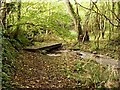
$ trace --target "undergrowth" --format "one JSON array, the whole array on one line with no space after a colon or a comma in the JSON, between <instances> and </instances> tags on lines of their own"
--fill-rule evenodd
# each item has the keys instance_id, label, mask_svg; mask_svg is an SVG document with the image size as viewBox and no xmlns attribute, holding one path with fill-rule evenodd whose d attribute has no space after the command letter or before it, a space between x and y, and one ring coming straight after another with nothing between
<instances>
[{"instance_id":1,"label":"undergrowth","mask_svg":"<svg viewBox=\"0 0 120 90\"><path fill-rule=\"evenodd\" d=\"M118 87L118 76L117 71L113 70L114 69L109 66L103 66L94 62L95 61L91 60L86 59L88 60L78 59L80 60L76 60L75 65L74 63L73 67L70 68L66 70L67 69L62 70L67 77L67 78L76 80L77 82L75 87L73 88L113 88Z\"/></svg>"},{"instance_id":2,"label":"undergrowth","mask_svg":"<svg viewBox=\"0 0 120 90\"><path fill-rule=\"evenodd\" d=\"M66 76L67 78L71 78L76 80L77 82L75 89L76 88L117 88L119 87L119 83L118 76L119 75L117 70L110 66L109 65L107 66L99 64L98 65L95 61L88 59L81 59L81 57L78 61L77 59L74 65L72 65L74 66L68 69L67 67L63 70L62 70ZM85 42L82 44L80 44L80 50L83 51L85 51L93 53L95 51L99 54L106 55L111 57L117 60L118 60L118 47L120 47L119 39L120 39L119 37L117 37L112 40L112 39L108 41L106 40L100 41L99 46L99 48L96 48L95 43L93 41ZM78 48L79 46L79 45L77 45L73 48Z\"/></svg>"},{"instance_id":3,"label":"undergrowth","mask_svg":"<svg viewBox=\"0 0 120 90\"><path fill-rule=\"evenodd\" d=\"M23 46L24 47L26 44L30 44L29 43L27 39L23 34L22 37L18 37L18 39L7 38L3 36L2 39L2 89L6 89L4 90L11 88L12 88L12 82L11 78L14 74L15 70L16 72L17 66L14 62L15 62L15 60L16 56L17 58L17 53L18 55L20 48L21 50Z\"/></svg>"}]
</instances>

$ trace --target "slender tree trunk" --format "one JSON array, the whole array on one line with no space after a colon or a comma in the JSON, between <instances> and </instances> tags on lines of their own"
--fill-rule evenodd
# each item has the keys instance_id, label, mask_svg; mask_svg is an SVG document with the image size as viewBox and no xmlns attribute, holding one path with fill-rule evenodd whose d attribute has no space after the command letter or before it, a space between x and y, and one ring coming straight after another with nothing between
<instances>
[{"instance_id":1,"label":"slender tree trunk","mask_svg":"<svg viewBox=\"0 0 120 90\"><path fill-rule=\"evenodd\" d=\"M95 43L97 50L99 48L99 44L100 34L100 17L98 13L99 13L99 10L97 5L95 5L97 4L93 2L93 3L95 6L97 10L96 12L97 12L95 17L96 23L95 21L95 26L97 31L95 31L99 33L98 34L96 37Z\"/></svg>"},{"instance_id":2,"label":"slender tree trunk","mask_svg":"<svg viewBox=\"0 0 120 90\"><path fill-rule=\"evenodd\" d=\"M120 19L120 1L116 4L118 4L118 16ZM118 24L119 28L118 26L118 34L120 38L120 20L119 18ZM120 62L120 47L118 47L118 59ZM119 88L120 86L120 70L118 70L119 76ZM119 64L120 64L120 63L119 62Z\"/></svg>"},{"instance_id":3,"label":"slender tree trunk","mask_svg":"<svg viewBox=\"0 0 120 90\"><path fill-rule=\"evenodd\" d=\"M17 21L20 22L21 12L21 0L19 0L18 3L18 15L17 13L18 17L17 15ZM16 29L16 31L14 35L14 38L18 38L17 37L19 33L20 29L19 23Z\"/></svg>"},{"instance_id":4,"label":"slender tree trunk","mask_svg":"<svg viewBox=\"0 0 120 90\"><path fill-rule=\"evenodd\" d=\"M2 20L1 22L2 16L2 14L1 9L0 11L0 26L2 26ZM2 8L2 1L0 1L0 9Z\"/></svg>"},{"instance_id":5,"label":"slender tree trunk","mask_svg":"<svg viewBox=\"0 0 120 90\"><path fill-rule=\"evenodd\" d=\"M2 36L2 26L1 28L2 24L1 17L2 15L0 10L0 76L2 76L2 38L1 40ZM0 79L0 89L2 89L2 84ZM1 10L2 2L2 1L0 1L0 8ZM2 79L2 78L1 77L1 79Z\"/></svg>"},{"instance_id":6,"label":"slender tree trunk","mask_svg":"<svg viewBox=\"0 0 120 90\"><path fill-rule=\"evenodd\" d=\"M1 37L2 35L1 34L2 34L2 20L1 19L2 19L2 13L1 10L0 10L0 39L1 39ZM2 1L0 1L0 9L2 8ZM0 55L1 55L1 51L0 51ZM0 40L0 43L1 43L1 40ZM1 82L0 85L1 85ZM1 44L0 45L1 46ZM0 50L2 50L0 49ZM2 58L0 57L0 58ZM1 48L1 47L0 47Z\"/></svg>"},{"instance_id":7,"label":"slender tree trunk","mask_svg":"<svg viewBox=\"0 0 120 90\"><path fill-rule=\"evenodd\" d=\"M3 4L4 4L4 8L5 8L2 13L2 23L4 28L7 29L7 23L6 19L7 15L7 10L6 1L4 1Z\"/></svg>"},{"instance_id":8,"label":"slender tree trunk","mask_svg":"<svg viewBox=\"0 0 120 90\"><path fill-rule=\"evenodd\" d=\"M108 40L112 39L111 38L111 28L112 30L111 25L109 22L109 29L108 27L109 31ZM111 17L111 13L109 11L108 14L109 20ZM110 2L108 2L108 10L110 10Z\"/></svg>"},{"instance_id":9,"label":"slender tree trunk","mask_svg":"<svg viewBox=\"0 0 120 90\"><path fill-rule=\"evenodd\" d=\"M78 8L78 4L76 0L73 1L75 1L76 13L77 20L76 23L76 29L78 32L78 41L80 42L82 39L81 40L82 30L80 22L80 18Z\"/></svg>"},{"instance_id":10,"label":"slender tree trunk","mask_svg":"<svg viewBox=\"0 0 120 90\"><path fill-rule=\"evenodd\" d=\"M82 30L80 22L80 17L78 11L78 4L76 0L74 0L75 2L76 13L74 10L69 0L66 0L66 3L68 7L69 11L71 14L73 18L75 26L75 30L79 31L78 32L78 42L82 41L81 37L82 33Z\"/></svg>"},{"instance_id":11,"label":"slender tree trunk","mask_svg":"<svg viewBox=\"0 0 120 90\"><path fill-rule=\"evenodd\" d=\"M114 18L115 8L115 2L112 2L112 13L113 11L112 16L112 23L114 23L114 20L115 16ZM114 25L112 25L112 31L114 31Z\"/></svg>"},{"instance_id":12,"label":"slender tree trunk","mask_svg":"<svg viewBox=\"0 0 120 90\"><path fill-rule=\"evenodd\" d=\"M106 29L105 28L105 18L102 16L100 16L100 27L102 39L104 39L104 34ZM104 1L100 7L102 8L105 8L105 4ZM103 11L101 12L105 14L106 13L105 10L101 10Z\"/></svg>"},{"instance_id":13,"label":"slender tree trunk","mask_svg":"<svg viewBox=\"0 0 120 90\"><path fill-rule=\"evenodd\" d=\"M92 9L85 14L85 20L84 24L83 29L85 33L84 32L84 37L82 42L87 41L89 41L89 37L88 32L89 31L88 28L89 24L88 26L89 22L89 20L91 13L91 11L94 7L94 6L90 1L90 9ZM91 26L92 26L92 25L91 24Z\"/></svg>"},{"instance_id":14,"label":"slender tree trunk","mask_svg":"<svg viewBox=\"0 0 120 90\"><path fill-rule=\"evenodd\" d=\"M120 5L120 1L116 4L118 4L118 16L120 19ZM118 26L118 32L119 32L120 32L120 24L120 20L119 18L118 24L119 28ZM120 35L119 33L119 37Z\"/></svg>"}]
</instances>

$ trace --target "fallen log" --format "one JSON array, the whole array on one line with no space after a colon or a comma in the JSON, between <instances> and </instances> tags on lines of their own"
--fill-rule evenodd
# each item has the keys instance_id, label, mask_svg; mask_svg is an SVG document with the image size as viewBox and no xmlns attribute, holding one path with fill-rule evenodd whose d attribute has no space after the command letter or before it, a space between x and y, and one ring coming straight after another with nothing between
<instances>
[{"instance_id":1,"label":"fallen log","mask_svg":"<svg viewBox=\"0 0 120 90\"><path fill-rule=\"evenodd\" d=\"M23 49L23 50L32 51L43 50L47 50L47 51L56 49L61 47L62 45L62 43L46 43L48 44L44 44L39 46L29 46Z\"/></svg>"}]
</instances>

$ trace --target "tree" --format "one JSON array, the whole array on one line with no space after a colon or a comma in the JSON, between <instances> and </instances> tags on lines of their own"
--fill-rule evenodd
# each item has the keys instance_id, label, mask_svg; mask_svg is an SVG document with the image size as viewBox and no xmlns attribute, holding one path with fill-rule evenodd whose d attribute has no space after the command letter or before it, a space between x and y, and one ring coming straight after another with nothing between
<instances>
[{"instance_id":1,"label":"tree","mask_svg":"<svg viewBox=\"0 0 120 90\"><path fill-rule=\"evenodd\" d=\"M90 10L86 12L85 17L83 28L85 33L83 39L83 41L81 42L88 41L89 41L89 37L88 33L89 29L88 28L89 24L88 26L90 17L91 14L91 11L94 7L94 3L93 5L90 1Z\"/></svg>"},{"instance_id":2,"label":"tree","mask_svg":"<svg viewBox=\"0 0 120 90\"><path fill-rule=\"evenodd\" d=\"M113 11L112 16L112 21L114 24L114 20L115 16L114 18L115 8L115 2L113 0L112 5L112 13ZM112 25L112 31L114 31L114 25Z\"/></svg>"},{"instance_id":3,"label":"tree","mask_svg":"<svg viewBox=\"0 0 120 90\"><path fill-rule=\"evenodd\" d=\"M21 10L21 0L19 0L18 3L18 8L17 17L17 21L20 22ZM14 38L17 38L18 35L20 30L20 25L18 23L14 36Z\"/></svg>"},{"instance_id":4,"label":"tree","mask_svg":"<svg viewBox=\"0 0 120 90\"><path fill-rule=\"evenodd\" d=\"M6 20L7 14L7 10L6 1L3 2L4 8L4 9L2 13L2 23L4 28L7 29L7 24Z\"/></svg>"},{"instance_id":5,"label":"tree","mask_svg":"<svg viewBox=\"0 0 120 90\"><path fill-rule=\"evenodd\" d=\"M118 4L118 19L119 17L120 18L120 5L120 1L116 4ZM120 30L120 19L119 20L118 23L118 30ZM120 34L120 33L119 32L119 34Z\"/></svg>"},{"instance_id":6,"label":"tree","mask_svg":"<svg viewBox=\"0 0 120 90\"><path fill-rule=\"evenodd\" d=\"M2 1L0 1L0 24L2 27L2 21L1 20L2 14L1 13Z\"/></svg>"},{"instance_id":7,"label":"tree","mask_svg":"<svg viewBox=\"0 0 120 90\"><path fill-rule=\"evenodd\" d=\"M81 39L82 34L82 30L80 22L80 18L78 10L78 4L76 0L74 0L75 2L75 7L76 11L75 12L72 6L72 5L69 0L66 0L66 3L68 7L69 11L71 14L73 18L75 27L75 30L78 31L78 38L77 36L78 42L82 41L82 37Z\"/></svg>"}]
</instances>

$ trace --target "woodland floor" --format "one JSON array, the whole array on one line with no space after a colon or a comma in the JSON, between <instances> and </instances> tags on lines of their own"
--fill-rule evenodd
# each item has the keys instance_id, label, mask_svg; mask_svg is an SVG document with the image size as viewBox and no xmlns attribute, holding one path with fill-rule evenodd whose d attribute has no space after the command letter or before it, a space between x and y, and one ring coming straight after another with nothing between
<instances>
[{"instance_id":1,"label":"woodland floor","mask_svg":"<svg viewBox=\"0 0 120 90\"><path fill-rule=\"evenodd\" d=\"M88 67L86 66L87 60L86 61L80 60L80 56L79 55L76 51L60 50L56 50L55 52L47 53L46 52L42 54L38 51L34 52L24 51L26 50L21 50L18 56L15 61L16 61L15 63L17 67L17 69L15 72L15 74L12 79L13 85L14 87L23 88L77 88L77 86L79 83L77 79L75 78L70 78L70 71L74 74L73 77L79 75L79 71L78 74L77 74L74 68L77 61L79 62L79 61L81 62L80 66L83 64L85 64L86 68L82 70L83 72L81 76L84 76L85 78L82 79L84 84L84 80L89 80L86 78L88 78L87 76L91 75L91 76L97 71L98 73L99 74L105 76L101 78L100 79L102 83L104 77L104 79L107 77L112 73L106 70L108 69L104 70L104 74L100 74L101 72L100 70L99 72L100 66L99 65L93 62L87 63ZM110 48L110 52L108 51L109 49L104 49L101 53L107 54L112 57L117 57L117 51L115 52L117 49L114 47ZM80 47L84 49L83 51L88 49L90 45L86 44L86 46ZM61 48L63 49L68 48L68 46L64 47L66 48ZM91 86L95 87L94 85L90 84L90 86ZM91 67L92 64L95 67ZM89 74L89 71L91 71L91 74ZM94 78L91 79L95 80ZM89 86L85 85L88 87L90 87ZM114 83L115 85L117 84L115 83ZM90 68L89 66L90 64ZM98 71L96 70L98 69ZM91 81L89 82L91 83ZM93 83L95 83L94 81ZM48 54L50 55L47 55ZM108 72L110 73L107 73Z\"/></svg>"},{"instance_id":2,"label":"woodland floor","mask_svg":"<svg viewBox=\"0 0 120 90\"><path fill-rule=\"evenodd\" d=\"M35 52L21 51L19 55L16 59L16 62L18 66L18 70L16 70L15 76L13 78L13 82L17 85L22 88L62 88L75 87L75 85L77 81L73 79L67 78L64 73L64 69L67 68L71 67L71 69L74 65L76 59L77 61L79 57L77 57L75 53L65 52L61 53L61 56L52 56L44 55L39 52Z\"/></svg>"}]
</instances>

